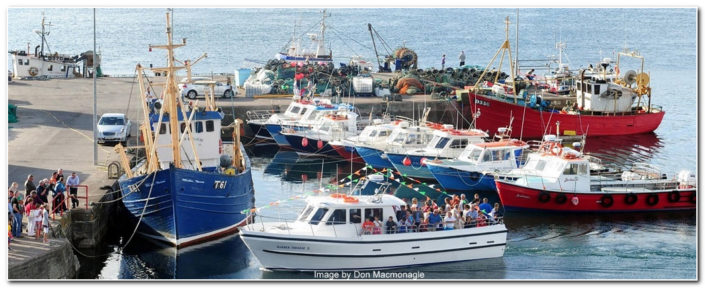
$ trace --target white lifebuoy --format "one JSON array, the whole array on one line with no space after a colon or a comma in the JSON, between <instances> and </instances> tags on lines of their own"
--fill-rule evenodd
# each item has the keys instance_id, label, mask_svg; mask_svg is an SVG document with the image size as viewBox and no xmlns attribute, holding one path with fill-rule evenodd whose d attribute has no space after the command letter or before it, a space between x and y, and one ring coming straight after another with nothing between
<instances>
[{"instance_id":1,"label":"white lifebuoy","mask_svg":"<svg viewBox=\"0 0 705 288\"><path fill-rule=\"evenodd\" d=\"M577 206L579 203L579 198L577 196L573 196L571 200L571 203L575 206Z\"/></svg>"},{"instance_id":2,"label":"white lifebuoy","mask_svg":"<svg viewBox=\"0 0 705 288\"><path fill-rule=\"evenodd\" d=\"M30 76L37 76L39 71L37 67L31 67L30 66L29 71Z\"/></svg>"}]
</instances>

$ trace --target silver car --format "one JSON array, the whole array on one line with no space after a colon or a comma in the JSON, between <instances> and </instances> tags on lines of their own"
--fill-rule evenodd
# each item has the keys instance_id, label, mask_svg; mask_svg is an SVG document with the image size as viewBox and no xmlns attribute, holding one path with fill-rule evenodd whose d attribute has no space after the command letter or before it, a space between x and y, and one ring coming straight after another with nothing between
<instances>
[{"instance_id":1,"label":"silver car","mask_svg":"<svg viewBox=\"0 0 705 288\"><path fill-rule=\"evenodd\" d=\"M210 83L213 82L210 78L204 77L192 77L191 83L188 83L187 78L182 79L179 86L180 92L182 97L186 97L190 99L195 99L196 97L200 97L205 96L206 91L209 91L210 87ZM214 93L216 97L220 96L224 98L229 98L235 96L235 90L233 90L232 86L222 82L215 82L214 89Z\"/></svg>"},{"instance_id":2,"label":"silver car","mask_svg":"<svg viewBox=\"0 0 705 288\"><path fill-rule=\"evenodd\" d=\"M112 142L120 142L125 143L130 136L131 126L131 122L123 113L106 113L101 116L97 126L97 139L99 143Z\"/></svg>"}]
</instances>

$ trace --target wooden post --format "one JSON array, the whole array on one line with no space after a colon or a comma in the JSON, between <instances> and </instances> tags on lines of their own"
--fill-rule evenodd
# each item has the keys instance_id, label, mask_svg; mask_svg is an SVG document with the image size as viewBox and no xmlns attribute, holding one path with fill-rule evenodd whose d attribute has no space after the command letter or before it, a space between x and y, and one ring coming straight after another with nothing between
<instances>
[{"instance_id":1,"label":"wooden post","mask_svg":"<svg viewBox=\"0 0 705 288\"><path fill-rule=\"evenodd\" d=\"M241 119L237 119L234 121L233 142L233 156L232 165L238 169L238 171L244 171L245 167L243 162L244 158L241 152L240 145L240 128L243 122Z\"/></svg>"},{"instance_id":2,"label":"wooden post","mask_svg":"<svg viewBox=\"0 0 705 288\"><path fill-rule=\"evenodd\" d=\"M132 178L133 176L132 170L130 168L129 161L125 152L125 150L121 143L118 143L115 147L115 151L119 154L120 160L124 170L128 178Z\"/></svg>"}]
</instances>

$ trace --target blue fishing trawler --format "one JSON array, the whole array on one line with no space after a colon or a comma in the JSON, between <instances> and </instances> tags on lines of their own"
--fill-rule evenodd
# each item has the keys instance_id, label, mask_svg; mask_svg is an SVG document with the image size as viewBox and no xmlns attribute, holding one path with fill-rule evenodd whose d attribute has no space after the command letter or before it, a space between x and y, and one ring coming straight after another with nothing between
<instances>
[{"instance_id":1,"label":"blue fishing trawler","mask_svg":"<svg viewBox=\"0 0 705 288\"><path fill-rule=\"evenodd\" d=\"M167 74L163 99L154 102L152 108L143 100L145 120L140 128L141 138L144 142L145 158L131 169L126 169L125 173L118 181L122 194L122 202L137 226L137 230L142 236L167 242L177 247L182 247L210 240L236 232L238 227L246 223L246 212L254 206L254 193L250 162L239 140L239 127L234 128L232 146L223 144L221 137L221 121L224 115L214 104L213 95L207 96L205 108L182 104L177 94L178 88L174 72L182 68L174 66L174 49L186 44L173 44L169 16L167 12L167 45L150 46L150 48L162 48L168 51L168 66L164 68L151 68L155 72ZM116 147L125 167L129 167L124 149L119 143ZM140 88L144 88L142 77L142 67L137 65ZM236 127L242 121L236 120Z\"/></svg>"}]
</instances>

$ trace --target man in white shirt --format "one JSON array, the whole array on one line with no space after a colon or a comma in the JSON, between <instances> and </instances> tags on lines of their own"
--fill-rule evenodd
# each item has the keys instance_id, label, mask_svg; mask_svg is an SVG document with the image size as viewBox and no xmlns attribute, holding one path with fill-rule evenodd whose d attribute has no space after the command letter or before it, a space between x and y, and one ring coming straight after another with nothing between
<instances>
[{"instance_id":1,"label":"man in white shirt","mask_svg":"<svg viewBox=\"0 0 705 288\"><path fill-rule=\"evenodd\" d=\"M68 185L72 204L72 209L78 207L79 203L79 201L77 198L77 186L78 186L80 182L79 178L76 173L77 172L72 172L71 176L69 176L66 182L67 187Z\"/></svg>"}]
</instances>

